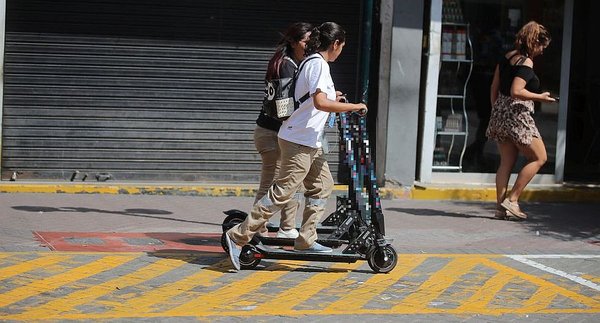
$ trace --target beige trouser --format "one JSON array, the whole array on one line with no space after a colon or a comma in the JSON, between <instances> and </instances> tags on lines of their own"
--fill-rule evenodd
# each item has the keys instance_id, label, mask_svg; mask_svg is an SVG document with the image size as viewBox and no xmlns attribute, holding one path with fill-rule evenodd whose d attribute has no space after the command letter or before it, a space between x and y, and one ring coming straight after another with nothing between
<instances>
[{"instance_id":1,"label":"beige trouser","mask_svg":"<svg viewBox=\"0 0 600 323\"><path fill-rule=\"evenodd\" d=\"M295 243L295 249L305 249L311 247L317 238L316 227L324 212L327 199L331 194L333 187L333 179L326 160L321 149L314 148L293 143L279 139L279 146L281 150L281 164L280 175L269 189L264 197L255 204L250 214L245 221L229 230L228 234L238 245L245 245L273 214L287 204L294 196L299 187L304 183L306 200L300 234Z\"/></svg>"},{"instance_id":2,"label":"beige trouser","mask_svg":"<svg viewBox=\"0 0 600 323\"><path fill-rule=\"evenodd\" d=\"M281 164L281 153L278 142L277 132L272 130L257 126L254 131L254 142L257 150L261 156L262 162L261 179L257 194L255 198L254 204L260 200L267 192L270 187L278 176ZM296 225L295 219L299 203L297 198L292 198L281 210L280 228L286 230L295 229ZM266 232L266 228L259 230L260 231Z\"/></svg>"}]
</instances>

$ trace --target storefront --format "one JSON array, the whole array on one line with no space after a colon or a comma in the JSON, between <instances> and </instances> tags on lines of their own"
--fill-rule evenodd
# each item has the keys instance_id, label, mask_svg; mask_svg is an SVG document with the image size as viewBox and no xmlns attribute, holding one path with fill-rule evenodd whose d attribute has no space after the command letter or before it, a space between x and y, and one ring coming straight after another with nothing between
<instances>
[{"instance_id":1,"label":"storefront","mask_svg":"<svg viewBox=\"0 0 600 323\"><path fill-rule=\"evenodd\" d=\"M282 29L291 21L339 21L350 35L342 57L331 66L336 86L357 100L362 94L361 73L369 69L369 121L380 184L410 187L416 183L493 183L498 160L497 147L484 136L490 111L489 86L496 58L511 47L513 34L528 20L537 20L550 30L553 40L545 54L534 61L543 88L561 97L558 104L537 104L534 116L547 148L548 161L533 183L559 183L570 180L600 182L600 108L595 94L600 90L597 59L598 43L591 41L600 32L593 21L600 5L591 0L478 0L330 1L324 7L316 0L301 2L267 0L204 2L181 0L175 2L94 0L85 1L0 0L6 22L0 36L3 79L0 85L1 179L6 181L14 174L29 180L68 180L75 170L91 175L108 171L117 180L193 181L256 183L261 163L252 142L255 115L260 104L264 68ZM371 48L362 48L361 35L368 25L372 30ZM374 8L373 20L361 18L365 3ZM340 156L328 155L333 171L338 173ZM360 58L370 53L370 67L365 69ZM338 134L331 132L328 139L335 142Z\"/></svg>"},{"instance_id":2,"label":"storefront","mask_svg":"<svg viewBox=\"0 0 600 323\"><path fill-rule=\"evenodd\" d=\"M491 108L489 89L497 58L513 48L514 35L524 23L534 20L546 26L552 36L552 42L543 55L535 59L535 70L541 81L541 88L561 98L559 104L536 104L534 118L546 145L548 161L532 182L543 184L562 183L564 179L566 148L567 108L569 104L569 86L571 54L571 40L574 0L541 0L535 1L513 0L471 0L451 1L433 0L425 10L425 34L429 35L424 64L426 78L422 80L423 91L420 130L419 161L416 180L423 183L493 183L499 158L495 143L486 139L485 134ZM518 170L523 164L524 160L520 159L515 166Z\"/></svg>"},{"instance_id":3,"label":"storefront","mask_svg":"<svg viewBox=\"0 0 600 323\"><path fill-rule=\"evenodd\" d=\"M268 0L237 1L233 0L207 1L178 0L174 1L96 0L88 1L0 0L1 21L0 53L2 78L0 82L1 180L69 180L79 173L74 180L96 181L95 174L121 181L175 181L257 183L260 171L260 160L253 143L253 132L264 89L263 79L267 63L286 26L295 21L306 21L316 24L335 20L346 29L348 37L344 53L331 69L338 88L354 98L356 92L359 58L362 1L328 1L326 6L317 0L299 2ZM340 166L338 155L330 154L331 170L337 174ZM333 132L328 139L335 144L338 136Z\"/></svg>"}]
</instances>

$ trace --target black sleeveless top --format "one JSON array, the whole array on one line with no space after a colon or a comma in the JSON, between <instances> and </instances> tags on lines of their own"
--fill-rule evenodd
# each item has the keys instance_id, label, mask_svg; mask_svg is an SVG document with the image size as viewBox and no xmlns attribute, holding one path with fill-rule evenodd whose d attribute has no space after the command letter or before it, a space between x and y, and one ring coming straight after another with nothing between
<instances>
[{"instance_id":1,"label":"black sleeveless top","mask_svg":"<svg viewBox=\"0 0 600 323\"><path fill-rule=\"evenodd\" d=\"M525 89L534 93L541 93L540 88L540 83L539 79L531 67L523 65L521 65L525 58L519 59L513 66L510 62L511 59L519 53L516 53L508 58L504 55L499 63L500 81L500 91L503 95L510 96L511 91L510 90L515 77L521 77L526 83Z\"/></svg>"},{"instance_id":2,"label":"black sleeveless top","mask_svg":"<svg viewBox=\"0 0 600 323\"><path fill-rule=\"evenodd\" d=\"M261 108L259 115L255 123L260 127L279 132L282 122L278 120L271 117L264 113L263 109ZM294 61L289 57L285 56L281 65L279 69L279 78L292 78L298 68Z\"/></svg>"}]
</instances>

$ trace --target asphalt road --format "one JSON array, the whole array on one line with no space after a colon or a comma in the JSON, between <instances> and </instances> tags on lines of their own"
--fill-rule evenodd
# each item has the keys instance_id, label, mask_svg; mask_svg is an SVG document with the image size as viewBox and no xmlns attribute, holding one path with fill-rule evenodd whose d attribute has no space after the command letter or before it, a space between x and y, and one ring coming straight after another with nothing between
<instances>
[{"instance_id":1,"label":"asphalt road","mask_svg":"<svg viewBox=\"0 0 600 323\"><path fill-rule=\"evenodd\" d=\"M565 321L596 322L600 320L600 204L564 203L528 203L521 205L531 218L523 222L493 220L494 205L490 203L445 201L382 200L386 223L386 234L399 254L397 267L390 274L373 274L366 262L335 263L263 260L257 269L234 273L218 242L224 210L235 208L247 211L253 199L241 197L214 197L84 194L0 194L0 321L92 321L139 322L189 321L234 322L251 321L280 322L284 321L325 322L346 320L352 322L444 321L457 322ZM334 202L330 200L328 213L333 211Z\"/></svg>"}]
</instances>

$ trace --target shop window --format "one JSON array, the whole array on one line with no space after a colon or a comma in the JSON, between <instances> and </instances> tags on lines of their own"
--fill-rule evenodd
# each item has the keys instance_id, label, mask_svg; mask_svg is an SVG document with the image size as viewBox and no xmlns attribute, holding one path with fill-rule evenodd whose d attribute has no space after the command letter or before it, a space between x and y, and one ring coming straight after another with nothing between
<instances>
[{"instance_id":1,"label":"shop window","mask_svg":"<svg viewBox=\"0 0 600 323\"><path fill-rule=\"evenodd\" d=\"M513 48L514 36L523 24L531 20L535 20L547 27L552 36L552 42L543 55L534 59L534 69L541 82L541 88L559 96L561 68L562 37L564 1L552 0L518 1L470 0L466 1L452 1L452 3L458 2L465 22L470 25L470 37L473 48L473 69L466 93L466 107L469 123L467 146L462 162L462 172L492 173L496 171L499 160L496 144L485 137L485 132L489 119L491 109L490 96L490 84L496 64L505 53ZM534 118L545 143L548 155L548 161L539 173L543 174L553 174L555 167L556 141L558 114L558 104L536 104ZM515 167L520 168L525 160L520 160Z\"/></svg>"}]
</instances>

